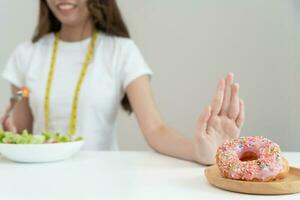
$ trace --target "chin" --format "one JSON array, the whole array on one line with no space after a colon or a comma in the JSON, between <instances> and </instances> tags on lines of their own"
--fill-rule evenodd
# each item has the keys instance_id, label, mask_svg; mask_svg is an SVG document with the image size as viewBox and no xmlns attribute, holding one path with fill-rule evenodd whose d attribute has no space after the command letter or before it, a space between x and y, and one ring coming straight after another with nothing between
<instances>
[{"instance_id":1,"label":"chin","mask_svg":"<svg viewBox=\"0 0 300 200\"><path fill-rule=\"evenodd\" d=\"M60 17L58 18L62 25L67 26L75 26L79 24L81 24L81 20L77 19L73 17L69 16L70 17Z\"/></svg>"}]
</instances>

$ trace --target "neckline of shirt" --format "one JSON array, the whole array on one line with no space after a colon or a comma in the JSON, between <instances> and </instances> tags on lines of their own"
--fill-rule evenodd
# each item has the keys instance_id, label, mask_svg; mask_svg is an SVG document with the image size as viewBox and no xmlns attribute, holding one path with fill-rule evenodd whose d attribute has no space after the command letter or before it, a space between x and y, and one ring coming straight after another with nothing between
<instances>
[{"instance_id":1,"label":"neckline of shirt","mask_svg":"<svg viewBox=\"0 0 300 200\"><path fill-rule=\"evenodd\" d=\"M89 45L92 37L87 37L89 38L86 38L80 41L76 41L72 42L64 41L60 39L59 40L59 47L57 48L62 49L77 51L80 50L87 48L88 48ZM52 33L51 36L52 41L54 41L55 37L54 33Z\"/></svg>"}]
</instances>

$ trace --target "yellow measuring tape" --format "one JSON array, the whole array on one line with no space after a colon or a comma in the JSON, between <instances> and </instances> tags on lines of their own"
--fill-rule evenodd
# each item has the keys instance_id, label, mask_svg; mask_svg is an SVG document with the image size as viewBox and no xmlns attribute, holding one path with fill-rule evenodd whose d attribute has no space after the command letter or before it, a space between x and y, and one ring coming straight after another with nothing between
<instances>
[{"instance_id":1,"label":"yellow measuring tape","mask_svg":"<svg viewBox=\"0 0 300 200\"><path fill-rule=\"evenodd\" d=\"M76 130L77 110L78 100L80 92L81 86L85 77L88 67L93 56L98 33L94 30L93 36L90 43L89 49L85 58L85 60L76 86L75 93L73 98L72 109L70 119L70 124L69 133L70 135L74 135ZM53 47L51 61L46 87L45 97L44 102L44 110L45 130L49 132L50 126L50 97L55 68L57 53L59 42L59 33L55 33L55 38L53 43Z\"/></svg>"}]
</instances>

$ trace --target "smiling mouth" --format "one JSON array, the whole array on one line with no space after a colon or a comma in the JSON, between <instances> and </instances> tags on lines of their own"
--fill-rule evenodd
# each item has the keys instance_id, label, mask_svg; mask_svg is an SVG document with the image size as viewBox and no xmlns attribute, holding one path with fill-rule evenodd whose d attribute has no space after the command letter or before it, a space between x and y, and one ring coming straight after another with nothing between
<instances>
[{"instance_id":1,"label":"smiling mouth","mask_svg":"<svg viewBox=\"0 0 300 200\"><path fill-rule=\"evenodd\" d=\"M61 4L57 4L56 6L58 10L63 11L69 11L74 9L78 6L76 4L70 3L59 3Z\"/></svg>"}]
</instances>

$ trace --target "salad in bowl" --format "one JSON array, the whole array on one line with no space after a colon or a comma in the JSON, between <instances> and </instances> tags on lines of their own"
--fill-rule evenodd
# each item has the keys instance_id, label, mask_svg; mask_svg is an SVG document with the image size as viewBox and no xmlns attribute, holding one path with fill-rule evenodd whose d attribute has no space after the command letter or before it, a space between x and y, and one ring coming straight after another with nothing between
<instances>
[{"instance_id":1,"label":"salad in bowl","mask_svg":"<svg viewBox=\"0 0 300 200\"><path fill-rule=\"evenodd\" d=\"M84 142L83 137L74 137L70 135L62 135L59 133L49 133L45 132L39 135L34 135L25 130L20 134L9 132L4 131L0 130L0 151L1 155L12 161L21 162L33 163L42 162L50 162L62 160L66 159L72 156L78 152L81 148Z\"/></svg>"}]
</instances>

